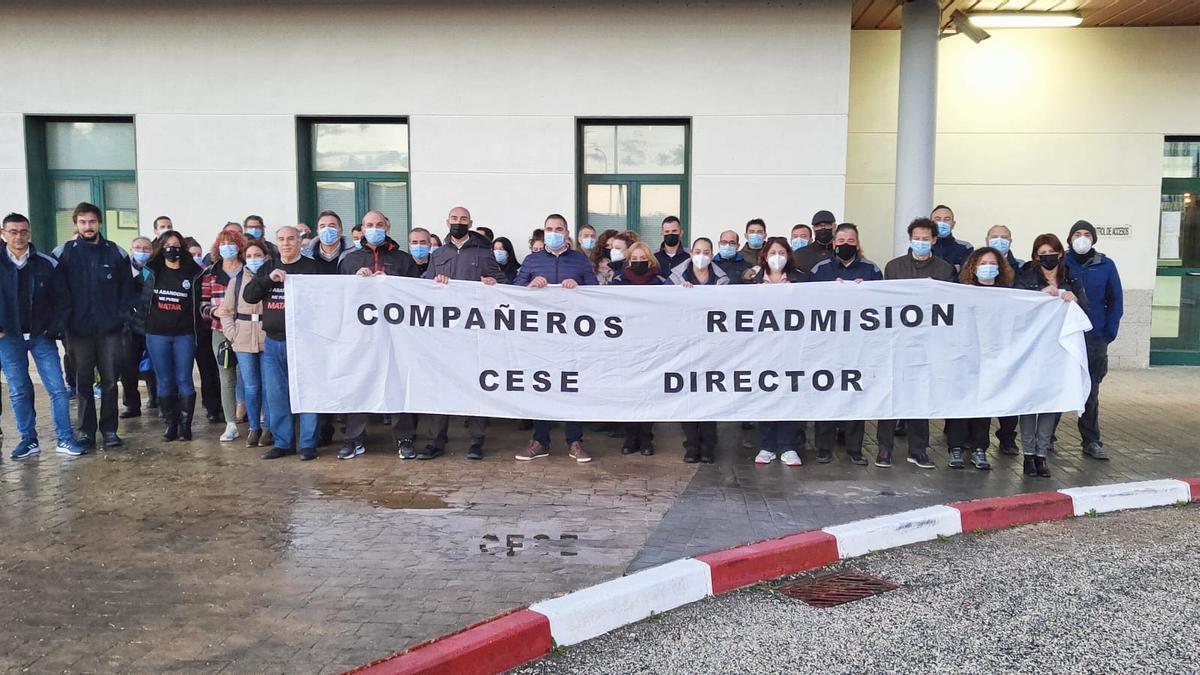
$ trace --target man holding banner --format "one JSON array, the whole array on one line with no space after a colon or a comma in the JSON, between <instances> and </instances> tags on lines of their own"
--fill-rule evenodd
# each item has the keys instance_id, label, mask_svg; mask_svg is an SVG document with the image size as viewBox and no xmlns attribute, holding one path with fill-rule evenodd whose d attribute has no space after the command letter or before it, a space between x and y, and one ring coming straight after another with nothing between
<instances>
[{"instance_id":1,"label":"man holding banner","mask_svg":"<svg viewBox=\"0 0 1200 675\"><path fill-rule=\"evenodd\" d=\"M572 289L582 285L598 285L598 281L588 258L569 247L567 239L568 228L566 218L558 214L552 214L545 219L543 230L545 250L531 253L525 260L513 283L531 288L544 288L552 284L558 284L564 289ZM538 420L534 422L533 437L527 447L515 456L517 460L528 461L548 456L550 444L550 421ZM569 447L569 456L581 463L591 462L592 458L582 445L583 429L581 422L567 421L564 425L565 440Z\"/></svg>"}]
</instances>

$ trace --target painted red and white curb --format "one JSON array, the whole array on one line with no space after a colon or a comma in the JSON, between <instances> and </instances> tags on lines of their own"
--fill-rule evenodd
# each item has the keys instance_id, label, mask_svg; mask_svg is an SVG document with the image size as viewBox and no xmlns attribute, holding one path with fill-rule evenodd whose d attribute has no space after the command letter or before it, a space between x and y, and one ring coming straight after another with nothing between
<instances>
[{"instance_id":1,"label":"painted red and white curb","mask_svg":"<svg viewBox=\"0 0 1200 675\"><path fill-rule=\"evenodd\" d=\"M545 655L554 647L576 644L649 617L713 595L861 555L961 533L1004 528L1089 514L1176 504L1180 502L1200 502L1200 477L1112 484L951 503L853 522L742 546L672 562L505 613L449 635L414 646L405 651L358 668L350 672L374 675L401 673L485 674L502 672Z\"/></svg>"}]
</instances>

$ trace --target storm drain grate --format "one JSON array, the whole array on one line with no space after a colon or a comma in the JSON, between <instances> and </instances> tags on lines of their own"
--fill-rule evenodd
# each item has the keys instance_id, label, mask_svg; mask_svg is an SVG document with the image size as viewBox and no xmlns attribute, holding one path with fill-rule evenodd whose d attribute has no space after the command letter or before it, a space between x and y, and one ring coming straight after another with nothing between
<instances>
[{"instance_id":1,"label":"storm drain grate","mask_svg":"<svg viewBox=\"0 0 1200 675\"><path fill-rule=\"evenodd\" d=\"M820 608L827 608L855 601L896 589L899 585L885 579L869 576L850 569L821 577L797 582L780 587L779 591L786 596L803 601L808 604Z\"/></svg>"}]
</instances>

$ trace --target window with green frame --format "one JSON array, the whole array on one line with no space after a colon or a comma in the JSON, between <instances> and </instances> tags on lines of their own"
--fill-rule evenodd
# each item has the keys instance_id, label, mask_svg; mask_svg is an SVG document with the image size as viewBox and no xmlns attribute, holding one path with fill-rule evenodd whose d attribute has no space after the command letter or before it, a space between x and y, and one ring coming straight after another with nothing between
<instances>
[{"instance_id":1,"label":"window with green frame","mask_svg":"<svg viewBox=\"0 0 1200 675\"><path fill-rule=\"evenodd\" d=\"M588 224L600 231L608 229L635 231L655 251L661 243L661 222L672 214L682 220L685 242L689 236L690 126L688 120L668 119L594 119L579 121L577 131L578 225Z\"/></svg>"},{"instance_id":2,"label":"window with green frame","mask_svg":"<svg viewBox=\"0 0 1200 675\"><path fill-rule=\"evenodd\" d=\"M126 117L31 117L26 118L26 141L29 188L35 243L41 249L49 251L74 236L72 213L78 203L87 202L97 205L103 214L101 234L126 249L139 233L138 221L135 148L133 119Z\"/></svg>"},{"instance_id":3,"label":"window with green frame","mask_svg":"<svg viewBox=\"0 0 1200 675\"><path fill-rule=\"evenodd\" d=\"M371 210L381 211L391 221L394 234L403 238L410 227L409 156L407 119L401 118L301 118L298 122L300 215L302 219L315 223L316 214L325 210L336 211L348 228Z\"/></svg>"}]
</instances>

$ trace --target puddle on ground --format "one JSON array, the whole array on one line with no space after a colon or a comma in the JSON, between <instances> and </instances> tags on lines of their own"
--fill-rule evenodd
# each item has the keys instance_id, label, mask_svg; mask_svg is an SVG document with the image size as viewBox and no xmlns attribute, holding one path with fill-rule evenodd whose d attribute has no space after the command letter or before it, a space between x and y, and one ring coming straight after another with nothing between
<instances>
[{"instance_id":1,"label":"puddle on ground","mask_svg":"<svg viewBox=\"0 0 1200 675\"><path fill-rule=\"evenodd\" d=\"M379 508L403 510L427 510L451 508L447 502L439 496L378 484L372 479L322 481L317 487L318 492L325 496L353 500Z\"/></svg>"}]
</instances>

